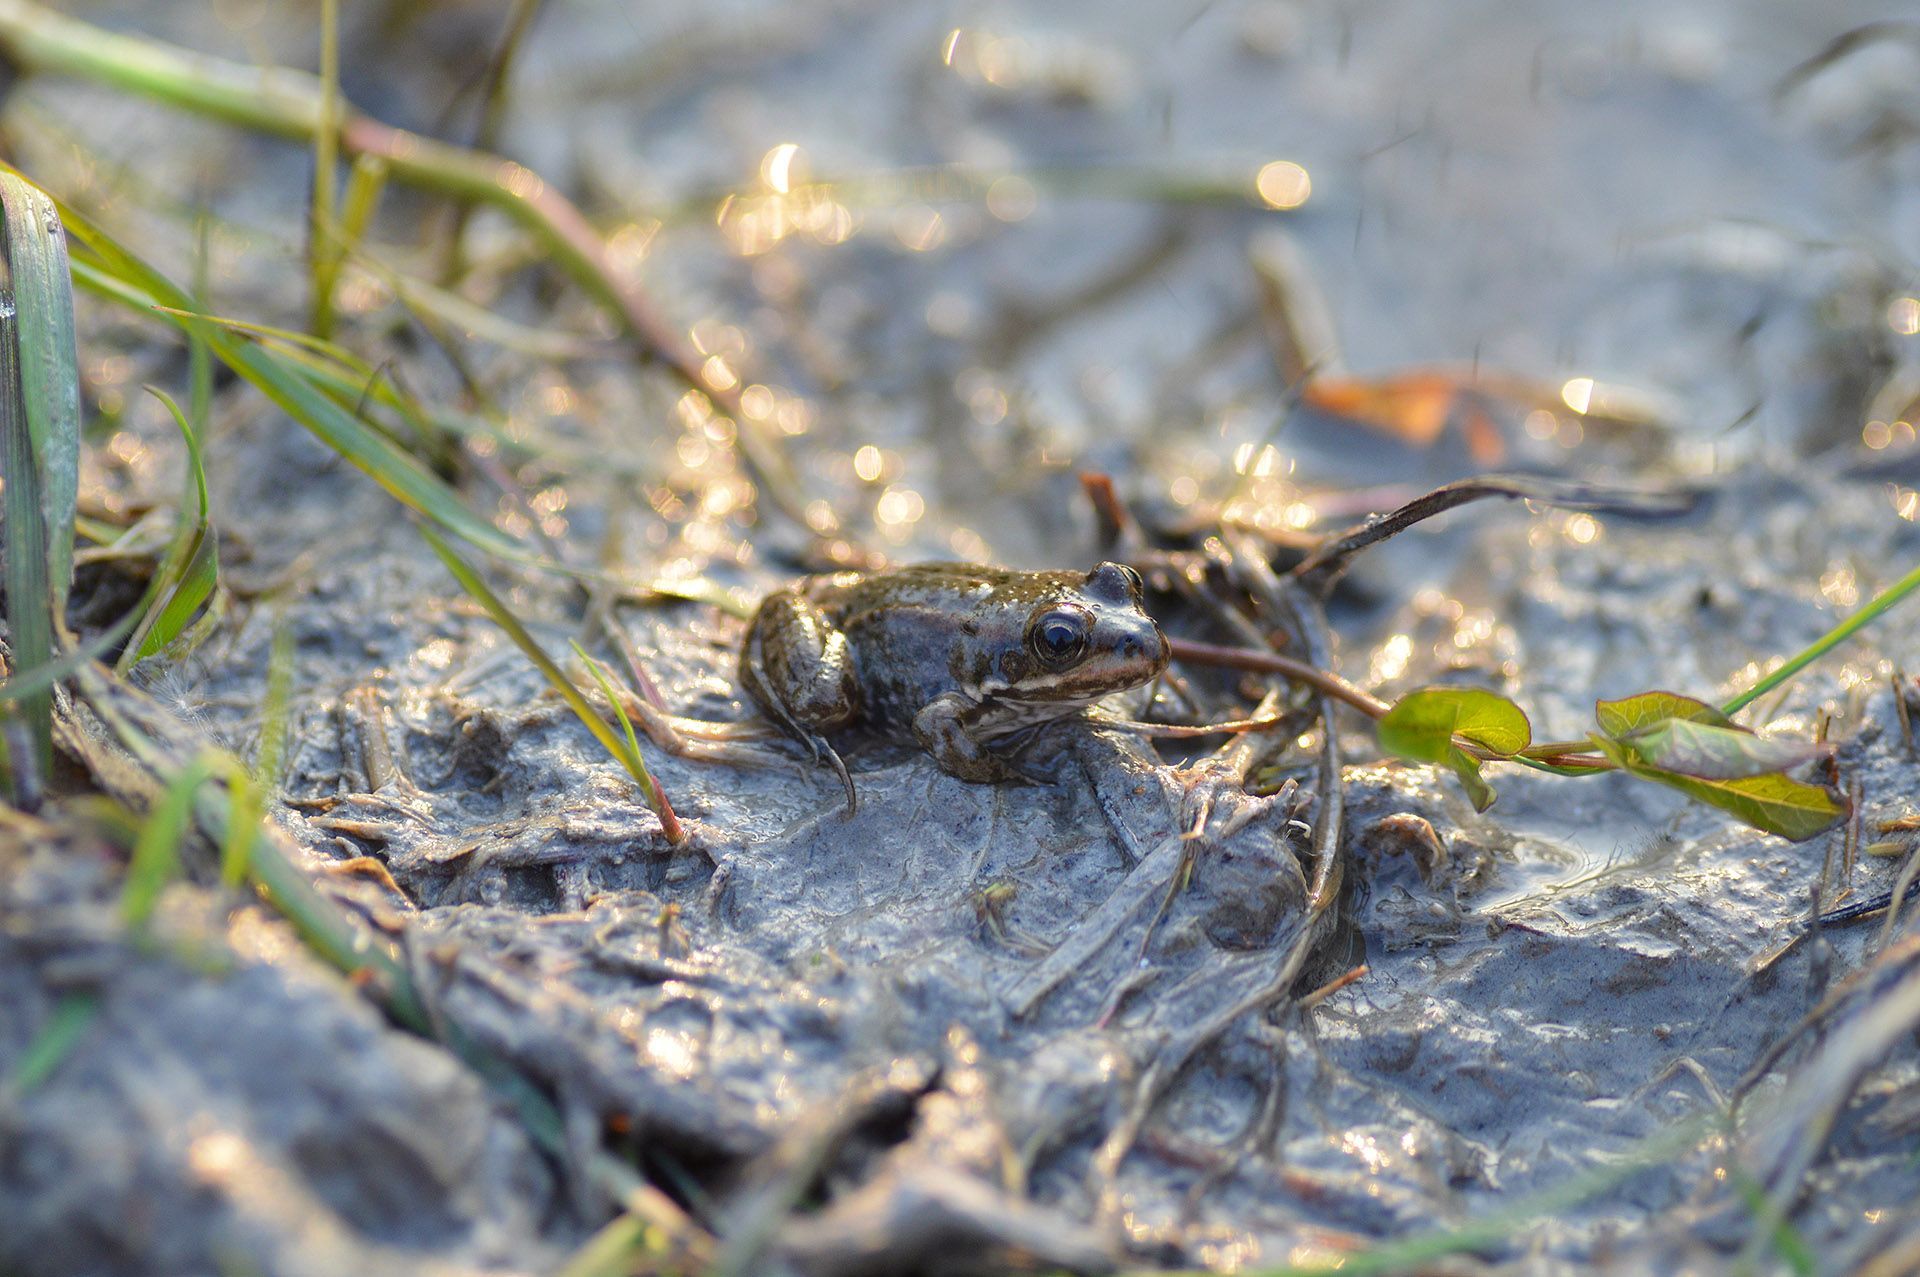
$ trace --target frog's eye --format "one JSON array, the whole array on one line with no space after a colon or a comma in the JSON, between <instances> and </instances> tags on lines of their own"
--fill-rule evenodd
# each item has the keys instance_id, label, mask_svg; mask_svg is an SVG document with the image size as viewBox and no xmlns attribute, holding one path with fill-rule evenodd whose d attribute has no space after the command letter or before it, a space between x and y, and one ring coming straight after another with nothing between
<instances>
[{"instance_id":1,"label":"frog's eye","mask_svg":"<svg viewBox=\"0 0 1920 1277\"><path fill-rule=\"evenodd\" d=\"M1127 583L1130 594L1135 600L1142 599L1144 592L1144 583L1139 573L1130 566L1122 564L1119 567Z\"/></svg>"},{"instance_id":2,"label":"frog's eye","mask_svg":"<svg viewBox=\"0 0 1920 1277\"><path fill-rule=\"evenodd\" d=\"M1052 669L1064 668L1078 659L1086 650L1092 619L1079 609L1060 608L1043 613L1032 622L1027 633L1027 644L1043 666Z\"/></svg>"}]
</instances>

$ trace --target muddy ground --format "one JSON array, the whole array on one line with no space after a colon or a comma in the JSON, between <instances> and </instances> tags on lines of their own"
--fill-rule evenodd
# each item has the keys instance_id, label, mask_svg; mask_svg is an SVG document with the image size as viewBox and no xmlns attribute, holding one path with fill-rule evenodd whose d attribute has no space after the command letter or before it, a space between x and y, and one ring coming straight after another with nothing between
<instances>
[{"instance_id":1,"label":"muddy ground","mask_svg":"<svg viewBox=\"0 0 1920 1277\"><path fill-rule=\"evenodd\" d=\"M326 893L399 947L432 1004L429 1036L398 1027L267 908L222 891L204 847L141 942L118 921L124 854L74 803L100 779L99 706L65 701L66 801L0 837L0 1080L77 1005L72 1049L30 1090L0 1081L0 1271L24 1273L558 1273L617 1211L608 1154L720 1239L718 1255L637 1257L636 1271L855 1272L1273 1268L1338 1262L1386 1242L1486 1226L1422 1272L1911 1271L1920 1264L1917 934L1903 912L1802 932L1807 915L1884 894L1907 850L1880 826L1915 810L1912 617L1897 612L1746 715L1761 731L1829 740L1858 826L1795 845L1651 785L1496 769L1497 805L1477 814L1449 776L1381 758L1363 719L1341 712L1344 895L1305 935L1321 733L1269 742L1247 790L1224 755L1069 725L1042 742L1043 785L969 786L894 742L857 742L855 815L824 768L737 769L648 753L694 844L673 849L623 773L449 576L390 497L242 385L222 383L206 452L230 611L188 660L144 665L115 701L183 757L208 740L254 756L275 633L292 644L287 755L271 823ZM1087 566L1109 551L1078 475L1104 471L1156 547L1194 550L1224 519L1272 550L1486 468L1615 481L1689 494L1692 512L1656 522L1496 502L1453 513L1365 556L1327 604L1341 670L1385 698L1437 681L1494 687L1526 705L1541 739L1584 733L1594 699L1659 687L1722 700L1915 564L1914 368L1920 365L1920 40L1876 6L1315 4L634 6L592 2L541 12L516 63L497 146L574 195L700 351L771 392L799 491L887 556ZM497 407L504 431L454 465L478 508L571 567L612 569L629 588L597 593L550 571L494 564L488 574L555 654L605 608L677 713L748 717L733 677L745 603L818 563L817 548L740 465L733 433L608 339L608 322L486 215L471 227L465 294L553 343L425 334L375 269L348 273L346 339L429 401ZM13 84L0 125L19 165L182 279L206 207L216 310L299 324L308 154L103 87L46 75ZM80 337L94 427L84 493L106 513L173 502L182 474L178 434L138 386L182 383L182 350L151 323L82 298ZM378 118L466 141L473 80L505 22L498 6L345 5L344 90ZM262 4L74 4L71 13L244 61L315 65L312 11ZM1301 402L1299 362L1376 379L1432 367L1470 386L1437 434L1358 423ZM374 259L431 277L440 206L395 190L374 226ZM138 594L112 563L83 570L76 604L97 627ZM1257 208L1242 192L1275 159L1312 177L1298 209ZM1298 330L1321 307L1338 345L1276 351L1276 306ZM776 162L841 184L783 207ZM1170 631L1220 637L1166 588L1152 595ZM1194 672L1206 709L1246 709L1236 682ZM521 1090L551 1104L558 1142L529 1127Z\"/></svg>"}]
</instances>

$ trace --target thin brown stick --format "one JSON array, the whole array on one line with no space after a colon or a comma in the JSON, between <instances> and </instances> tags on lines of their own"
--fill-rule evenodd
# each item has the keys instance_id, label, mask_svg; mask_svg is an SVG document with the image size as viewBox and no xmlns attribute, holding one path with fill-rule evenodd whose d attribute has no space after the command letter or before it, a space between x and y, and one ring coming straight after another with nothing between
<instances>
[{"instance_id":1,"label":"thin brown stick","mask_svg":"<svg viewBox=\"0 0 1920 1277\"><path fill-rule=\"evenodd\" d=\"M1672 517L1691 511L1696 501L1694 494L1649 492L1584 483L1569 483L1534 477L1497 475L1474 478L1442 486L1386 514L1375 517L1327 541L1291 569L1290 576L1315 593L1324 593L1361 551L1441 513L1472 502L1494 497L1535 501L1566 509L1601 511L1649 517Z\"/></svg>"},{"instance_id":2,"label":"thin brown stick","mask_svg":"<svg viewBox=\"0 0 1920 1277\"><path fill-rule=\"evenodd\" d=\"M1302 1011L1311 1010L1333 994L1367 976L1370 972L1370 967L1364 964L1355 967L1298 1000Z\"/></svg>"},{"instance_id":3,"label":"thin brown stick","mask_svg":"<svg viewBox=\"0 0 1920 1277\"><path fill-rule=\"evenodd\" d=\"M1274 652L1242 647L1230 647L1181 638L1169 638L1173 659L1190 663L1278 675L1311 687L1378 721L1391 709L1388 703L1335 674Z\"/></svg>"}]
</instances>

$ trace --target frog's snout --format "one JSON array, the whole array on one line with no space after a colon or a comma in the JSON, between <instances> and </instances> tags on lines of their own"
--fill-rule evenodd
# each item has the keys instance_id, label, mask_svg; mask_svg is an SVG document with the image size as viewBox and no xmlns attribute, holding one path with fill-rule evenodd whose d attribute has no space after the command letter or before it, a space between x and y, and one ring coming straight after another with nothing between
<instances>
[{"instance_id":1,"label":"frog's snout","mask_svg":"<svg viewBox=\"0 0 1920 1277\"><path fill-rule=\"evenodd\" d=\"M1170 660L1170 647L1164 635L1155 627L1143 634L1129 634L1121 640L1118 650L1120 658L1127 663L1149 664L1157 668L1163 668Z\"/></svg>"}]
</instances>

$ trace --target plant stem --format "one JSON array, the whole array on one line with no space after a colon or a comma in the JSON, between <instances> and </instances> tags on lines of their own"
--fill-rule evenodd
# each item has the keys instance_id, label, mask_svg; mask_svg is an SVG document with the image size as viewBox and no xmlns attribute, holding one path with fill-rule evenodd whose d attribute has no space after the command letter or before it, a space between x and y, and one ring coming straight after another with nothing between
<instances>
[{"instance_id":1,"label":"plant stem","mask_svg":"<svg viewBox=\"0 0 1920 1277\"><path fill-rule=\"evenodd\" d=\"M1249 648L1223 646L1179 638L1168 639L1173 658L1195 664L1275 674L1313 688L1378 721L1392 708L1388 703L1335 674L1273 652ZM1594 757L1585 742L1558 742L1510 757L1490 750L1472 741L1456 737L1456 745L1484 761L1504 761L1565 775L1585 775L1615 769L1610 762ZM1215 730L1246 728L1244 723L1215 725ZM1201 734L1185 729L1171 734Z\"/></svg>"},{"instance_id":2,"label":"plant stem","mask_svg":"<svg viewBox=\"0 0 1920 1277\"><path fill-rule=\"evenodd\" d=\"M320 120L314 131L314 168L309 236L309 257L312 289L310 325L315 336L325 339L333 334L333 296L343 254L336 234L336 204L340 109L338 27L338 0L321 0Z\"/></svg>"},{"instance_id":3,"label":"plant stem","mask_svg":"<svg viewBox=\"0 0 1920 1277\"><path fill-rule=\"evenodd\" d=\"M1920 566L1917 566L1893 585L1882 591L1861 608L1746 691L1734 697L1721 706L1722 712L1731 715L1785 682L1901 601L1920 586Z\"/></svg>"},{"instance_id":4,"label":"plant stem","mask_svg":"<svg viewBox=\"0 0 1920 1277\"><path fill-rule=\"evenodd\" d=\"M1249 648L1230 647L1171 637L1169 645L1174 659L1196 664L1275 674L1314 688L1358 710L1374 720L1382 718L1390 708L1387 703L1335 674L1278 654Z\"/></svg>"}]
</instances>

